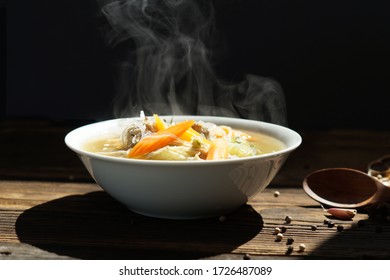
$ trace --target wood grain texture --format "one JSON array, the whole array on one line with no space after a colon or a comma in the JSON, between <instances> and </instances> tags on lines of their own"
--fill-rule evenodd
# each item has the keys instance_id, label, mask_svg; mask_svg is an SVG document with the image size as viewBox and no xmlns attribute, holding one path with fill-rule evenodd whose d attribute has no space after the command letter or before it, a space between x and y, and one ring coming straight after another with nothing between
<instances>
[{"instance_id":1,"label":"wood grain texture","mask_svg":"<svg viewBox=\"0 0 390 280\"><path fill-rule=\"evenodd\" d=\"M222 222L217 218L191 221L180 221L149 218L133 213L114 200L94 184L82 183L61 183L10 181L1 181L0 186L0 249L0 258L5 259L167 259L239 259L248 253L253 259L296 258L325 259L344 258L360 259L365 258L390 258L390 226L387 221L369 220L367 214L359 213L352 221L334 221L346 228L341 232L323 225L324 211L299 188L268 188L240 209L226 217L226 221ZM275 241L274 228L283 226L287 228L282 241ZM288 253L286 241L290 237L294 238L294 252ZM307 248L304 252L298 252L299 243L304 243ZM365 220L365 227L355 226L358 220ZM288 214L294 220L287 225L284 220ZM311 230L310 225L318 225L316 232ZM282 194L278 197L273 196L275 189ZM379 226L382 232L377 232Z\"/></svg>"}]
</instances>

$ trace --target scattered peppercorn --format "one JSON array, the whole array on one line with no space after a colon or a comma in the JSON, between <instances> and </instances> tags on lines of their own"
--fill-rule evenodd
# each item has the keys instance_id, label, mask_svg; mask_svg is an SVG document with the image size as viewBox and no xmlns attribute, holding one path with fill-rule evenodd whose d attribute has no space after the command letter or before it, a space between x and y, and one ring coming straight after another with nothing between
<instances>
[{"instance_id":1,"label":"scattered peppercorn","mask_svg":"<svg viewBox=\"0 0 390 280\"><path fill-rule=\"evenodd\" d=\"M274 197L279 197L280 196L280 192L279 191L275 191L274 193Z\"/></svg>"},{"instance_id":2,"label":"scattered peppercorn","mask_svg":"<svg viewBox=\"0 0 390 280\"><path fill-rule=\"evenodd\" d=\"M291 245L290 244L287 248L286 254L288 255L292 253L294 249L295 248Z\"/></svg>"},{"instance_id":3,"label":"scattered peppercorn","mask_svg":"<svg viewBox=\"0 0 390 280\"><path fill-rule=\"evenodd\" d=\"M289 245L293 244L294 243L294 239L290 237L287 239L287 240L286 244Z\"/></svg>"},{"instance_id":4,"label":"scattered peppercorn","mask_svg":"<svg viewBox=\"0 0 390 280\"><path fill-rule=\"evenodd\" d=\"M317 230L317 226L315 225L311 225L311 230L313 231Z\"/></svg>"},{"instance_id":5,"label":"scattered peppercorn","mask_svg":"<svg viewBox=\"0 0 390 280\"><path fill-rule=\"evenodd\" d=\"M282 240L283 238L283 234L282 233L278 233L276 236L276 237L275 241L278 242Z\"/></svg>"},{"instance_id":6,"label":"scattered peppercorn","mask_svg":"<svg viewBox=\"0 0 390 280\"><path fill-rule=\"evenodd\" d=\"M333 228L335 224L331 221L329 221L327 225L329 229L330 228Z\"/></svg>"},{"instance_id":7,"label":"scattered peppercorn","mask_svg":"<svg viewBox=\"0 0 390 280\"><path fill-rule=\"evenodd\" d=\"M281 228L281 232L284 233L287 231L287 227L283 226Z\"/></svg>"},{"instance_id":8,"label":"scattered peppercorn","mask_svg":"<svg viewBox=\"0 0 390 280\"><path fill-rule=\"evenodd\" d=\"M329 224L330 220L328 219L326 219L322 222L325 224Z\"/></svg>"},{"instance_id":9,"label":"scattered peppercorn","mask_svg":"<svg viewBox=\"0 0 390 280\"><path fill-rule=\"evenodd\" d=\"M277 227L274 229L273 235L274 233L275 235L280 233L281 231L281 229Z\"/></svg>"},{"instance_id":10,"label":"scattered peppercorn","mask_svg":"<svg viewBox=\"0 0 390 280\"><path fill-rule=\"evenodd\" d=\"M299 245L299 252L303 252L306 248L306 245L302 243L302 244Z\"/></svg>"},{"instance_id":11,"label":"scattered peppercorn","mask_svg":"<svg viewBox=\"0 0 390 280\"><path fill-rule=\"evenodd\" d=\"M291 216L287 216L286 215L285 220L287 223L291 223L292 221L292 217Z\"/></svg>"},{"instance_id":12,"label":"scattered peppercorn","mask_svg":"<svg viewBox=\"0 0 390 280\"><path fill-rule=\"evenodd\" d=\"M344 226L342 225L338 225L337 227L337 231L341 232L342 231L344 230Z\"/></svg>"},{"instance_id":13,"label":"scattered peppercorn","mask_svg":"<svg viewBox=\"0 0 390 280\"><path fill-rule=\"evenodd\" d=\"M251 258L251 257L247 252L243 257L244 260L250 260Z\"/></svg>"}]
</instances>

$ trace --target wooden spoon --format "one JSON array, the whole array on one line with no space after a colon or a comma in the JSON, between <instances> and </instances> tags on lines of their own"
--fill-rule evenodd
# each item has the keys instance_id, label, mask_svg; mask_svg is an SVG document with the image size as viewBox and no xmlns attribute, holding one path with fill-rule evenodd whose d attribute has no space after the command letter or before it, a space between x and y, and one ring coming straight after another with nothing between
<instances>
[{"instance_id":1,"label":"wooden spoon","mask_svg":"<svg viewBox=\"0 0 390 280\"><path fill-rule=\"evenodd\" d=\"M315 200L323 204L330 206L342 208L356 208L379 202L390 202L390 188L383 184L378 180L361 171L345 168L331 168L316 171L308 175L303 182L303 188L308 195Z\"/></svg>"}]
</instances>

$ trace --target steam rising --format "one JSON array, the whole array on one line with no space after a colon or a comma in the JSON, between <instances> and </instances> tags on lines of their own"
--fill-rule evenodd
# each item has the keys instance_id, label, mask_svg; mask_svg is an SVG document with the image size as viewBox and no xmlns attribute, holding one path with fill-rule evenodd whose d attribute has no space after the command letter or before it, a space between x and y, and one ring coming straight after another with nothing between
<instances>
[{"instance_id":1,"label":"steam rising","mask_svg":"<svg viewBox=\"0 0 390 280\"><path fill-rule=\"evenodd\" d=\"M109 45L120 50L125 50L117 66L118 71L115 83L117 92L114 107L114 117L138 116L140 111L144 110L146 114L176 114L215 115L263 120L284 125L286 112L283 93L278 83L270 79L248 75L244 81L236 85L230 85L217 78L211 63L212 57L212 45L215 40L214 13L211 1L195 0L125 0L112 2L103 7L102 11L110 25L109 31L106 38Z\"/></svg>"}]
</instances>

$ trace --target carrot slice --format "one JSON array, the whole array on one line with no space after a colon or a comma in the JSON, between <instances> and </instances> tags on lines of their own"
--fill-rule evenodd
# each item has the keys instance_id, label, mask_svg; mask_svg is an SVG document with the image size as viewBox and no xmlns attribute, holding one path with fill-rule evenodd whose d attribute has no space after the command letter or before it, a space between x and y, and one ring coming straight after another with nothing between
<instances>
[{"instance_id":1,"label":"carrot slice","mask_svg":"<svg viewBox=\"0 0 390 280\"><path fill-rule=\"evenodd\" d=\"M165 129L159 131L151 135L145 137L140 141L128 152L127 156L131 158L136 158L164 147L171 143L179 137L193 125L195 121L193 120L188 120L169 127Z\"/></svg>"},{"instance_id":2,"label":"carrot slice","mask_svg":"<svg viewBox=\"0 0 390 280\"><path fill-rule=\"evenodd\" d=\"M181 139L188 142L192 141L193 137L197 137L198 139L199 140L204 143L210 145L211 142L208 140L203 136L191 127L180 136Z\"/></svg>"},{"instance_id":3,"label":"carrot slice","mask_svg":"<svg viewBox=\"0 0 390 280\"><path fill-rule=\"evenodd\" d=\"M189 128L187 131L180 136L181 139L187 141L191 141L192 139L192 137L197 136L197 137L202 136L199 133L192 128Z\"/></svg>"},{"instance_id":4,"label":"carrot slice","mask_svg":"<svg viewBox=\"0 0 390 280\"><path fill-rule=\"evenodd\" d=\"M194 137L201 137L201 134L199 133L191 127L187 130L180 136L178 137L185 141L189 142L193 140L191 139ZM158 114L154 114L155 124L157 131L163 130L163 129L167 128L167 124L164 121L164 120L159 117ZM202 141L205 143L210 144L208 140L206 138L202 137L201 140Z\"/></svg>"},{"instance_id":5,"label":"carrot slice","mask_svg":"<svg viewBox=\"0 0 390 280\"><path fill-rule=\"evenodd\" d=\"M157 131L163 130L163 129L167 128L167 126L163 120L156 114L154 114L154 117Z\"/></svg>"},{"instance_id":6,"label":"carrot slice","mask_svg":"<svg viewBox=\"0 0 390 280\"><path fill-rule=\"evenodd\" d=\"M214 160L227 159L228 157L228 142L224 139L219 138L211 142L210 148L208 154L206 158L206 160Z\"/></svg>"}]
</instances>

